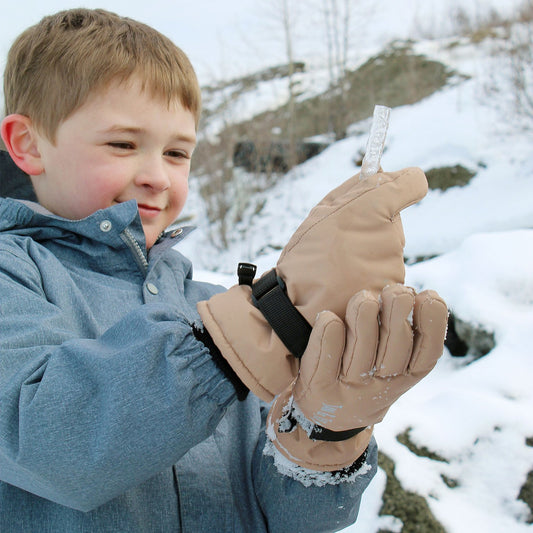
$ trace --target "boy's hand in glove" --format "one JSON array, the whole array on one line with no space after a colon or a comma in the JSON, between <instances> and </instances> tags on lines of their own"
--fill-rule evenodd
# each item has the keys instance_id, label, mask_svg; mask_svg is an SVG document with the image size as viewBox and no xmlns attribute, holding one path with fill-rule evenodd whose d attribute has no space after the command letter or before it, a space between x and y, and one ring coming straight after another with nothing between
<instances>
[{"instance_id":1,"label":"boy's hand in glove","mask_svg":"<svg viewBox=\"0 0 533 533\"><path fill-rule=\"evenodd\" d=\"M368 291L361 291L351 298L348 304L344 321L330 311L320 313L311 334L309 343L302 360L298 378L272 405L268 421L268 433L275 447L292 462L313 470L337 470L351 464L361 455L368 445L374 424L381 421L389 408L399 397L429 373L442 353L448 314L445 302L433 291L424 291L416 296L413 289L400 285L385 287L379 299Z\"/></svg>"},{"instance_id":2,"label":"boy's hand in glove","mask_svg":"<svg viewBox=\"0 0 533 533\"><path fill-rule=\"evenodd\" d=\"M355 175L326 196L311 212L292 237L280 256L273 279L274 287L267 287L265 296L252 301L252 288L247 285L239 285L198 304L198 309L204 325L223 356L246 386L258 396L267 401L286 389L298 373L299 361L294 355L301 356L307 344L308 336L318 313L327 308L343 319L349 297L364 288L378 294L386 285L404 283L404 236L399 213L403 209L423 198L427 191L427 182L423 172L416 168L408 168L401 171L390 173L380 172L363 181ZM307 324L308 330L302 335L302 327L294 325L293 314L286 315L277 302L269 302L269 297L276 292L285 294ZM266 305L284 329L288 339L304 339L296 349L280 339L279 327L274 331L263 313ZM268 277L268 273L254 284L255 289Z\"/></svg>"}]
</instances>

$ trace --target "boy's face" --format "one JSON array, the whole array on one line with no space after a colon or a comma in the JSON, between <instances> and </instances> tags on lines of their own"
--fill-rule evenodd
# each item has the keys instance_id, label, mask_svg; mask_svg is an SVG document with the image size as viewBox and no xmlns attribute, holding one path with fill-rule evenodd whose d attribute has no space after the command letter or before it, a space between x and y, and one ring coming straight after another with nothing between
<instances>
[{"instance_id":1,"label":"boy's face","mask_svg":"<svg viewBox=\"0 0 533 533\"><path fill-rule=\"evenodd\" d=\"M42 174L31 178L40 203L53 213L74 220L81 219L100 209L133 199L137 201L148 249L154 244L159 234L177 218L186 201L191 158L196 142L195 117L178 102L167 103L153 98L149 92L141 90L141 82L135 78L125 83L112 85L105 90L94 95L82 106L61 123L57 131L55 144L38 135L38 148L44 169Z\"/></svg>"}]
</instances>

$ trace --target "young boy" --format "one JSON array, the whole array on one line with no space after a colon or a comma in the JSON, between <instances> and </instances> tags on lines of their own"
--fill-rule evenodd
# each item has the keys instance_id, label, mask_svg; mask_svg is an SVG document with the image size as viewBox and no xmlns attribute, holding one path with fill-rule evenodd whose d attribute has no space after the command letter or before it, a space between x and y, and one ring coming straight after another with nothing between
<instances>
[{"instance_id":1,"label":"young boy","mask_svg":"<svg viewBox=\"0 0 533 533\"><path fill-rule=\"evenodd\" d=\"M49 16L22 34L11 48L5 73L6 118L2 121L2 136L13 162L29 176L39 203L4 198L0 200L0 531L18 532L323 531L339 530L356 521L361 495L376 471L376 446L371 437L372 416L341 424L325 422L321 429L335 438L323 440L289 431L277 443L278 419L272 420L268 439L264 425L269 406L258 398L272 398L254 387L270 369L248 365L253 379L229 356L214 327L203 328L196 304L226 295L222 288L192 280L192 264L174 248L187 233L187 229L166 230L183 208L200 109L200 89L187 57L167 39L147 26L101 10L76 9ZM307 388L301 397L298 432L306 415L312 421L312 404L344 394L342 386ZM273 395L293 390L290 381L301 382L294 357L284 354L283 359L290 362L290 379L271 378ZM313 332L303 361L312 360L316 341L345 337L322 329L319 337ZM246 352L254 352L254 332L243 329ZM316 441L320 448L315 469L311 460ZM273 460L279 451L287 460ZM318 483L316 473L326 471Z\"/></svg>"}]
</instances>

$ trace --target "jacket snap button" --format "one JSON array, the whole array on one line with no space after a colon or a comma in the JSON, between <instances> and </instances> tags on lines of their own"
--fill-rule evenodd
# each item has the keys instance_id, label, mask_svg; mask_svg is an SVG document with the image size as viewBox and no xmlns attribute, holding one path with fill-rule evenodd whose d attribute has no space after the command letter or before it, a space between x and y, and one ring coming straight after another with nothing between
<instances>
[{"instance_id":1,"label":"jacket snap button","mask_svg":"<svg viewBox=\"0 0 533 533\"><path fill-rule=\"evenodd\" d=\"M154 295L157 295L159 291L157 287L152 283L147 283L146 287L149 292Z\"/></svg>"},{"instance_id":2,"label":"jacket snap button","mask_svg":"<svg viewBox=\"0 0 533 533\"><path fill-rule=\"evenodd\" d=\"M174 238L180 235L183 231L182 227L177 229L171 232L170 236L173 238Z\"/></svg>"},{"instance_id":3,"label":"jacket snap button","mask_svg":"<svg viewBox=\"0 0 533 533\"><path fill-rule=\"evenodd\" d=\"M110 231L112 227L112 223L108 220L105 220L100 223L100 227L101 231L105 232L109 232Z\"/></svg>"}]
</instances>

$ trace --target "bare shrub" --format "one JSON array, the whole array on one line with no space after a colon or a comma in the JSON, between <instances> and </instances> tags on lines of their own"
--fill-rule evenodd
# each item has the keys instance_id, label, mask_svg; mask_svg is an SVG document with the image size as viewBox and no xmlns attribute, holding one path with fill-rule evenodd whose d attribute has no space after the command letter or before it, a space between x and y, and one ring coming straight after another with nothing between
<instances>
[{"instance_id":1,"label":"bare shrub","mask_svg":"<svg viewBox=\"0 0 533 533\"><path fill-rule=\"evenodd\" d=\"M508 50L508 60L510 64L511 78L511 85L513 90L515 111L518 115L533 118L533 22L530 20L529 22L520 24L511 32L510 41L510 46Z\"/></svg>"},{"instance_id":2,"label":"bare shrub","mask_svg":"<svg viewBox=\"0 0 533 533\"><path fill-rule=\"evenodd\" d=\"M493 55L495 62L494 70L490 75L490 79L485 85L484 94L495 102L505 119L504 123L527 130L533 129L532 121L533 115L533 0L525 0L514 19L505 23L501 29L500 38L496 40L493 49Z\"/></svg>"}]
</instances>

